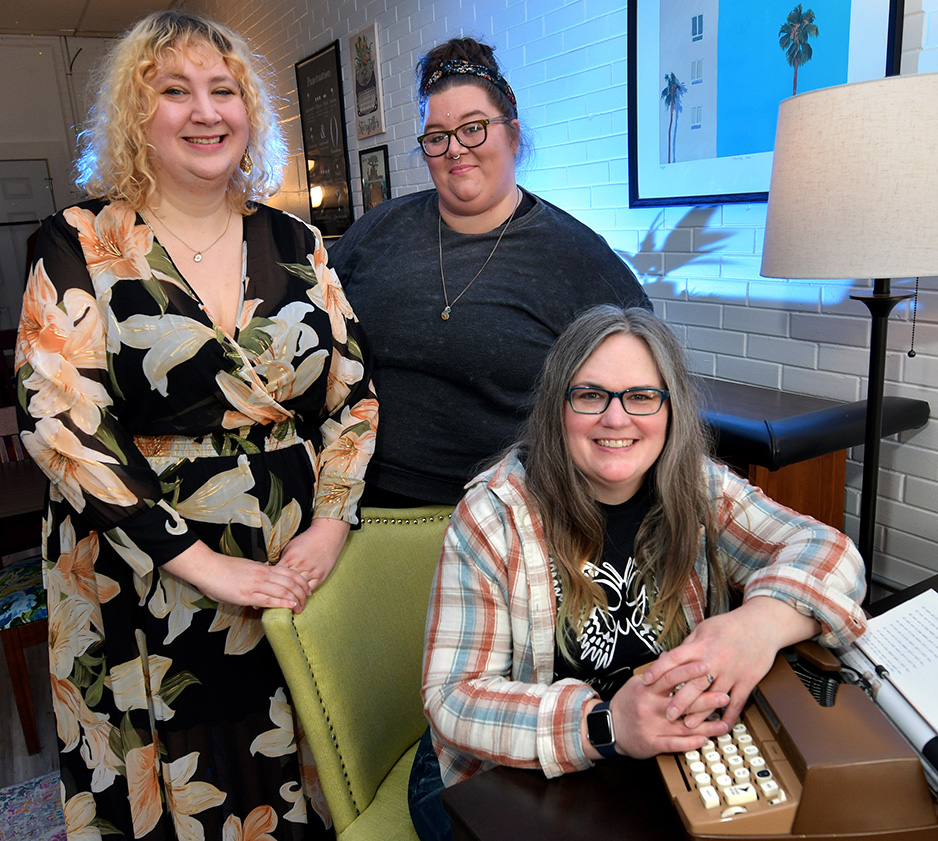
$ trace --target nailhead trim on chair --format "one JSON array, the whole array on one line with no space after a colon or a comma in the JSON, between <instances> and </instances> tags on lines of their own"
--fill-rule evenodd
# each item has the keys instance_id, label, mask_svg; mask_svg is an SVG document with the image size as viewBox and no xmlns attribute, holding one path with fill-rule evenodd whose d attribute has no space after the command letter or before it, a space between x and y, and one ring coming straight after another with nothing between
<instances>
[{"instance_id":1,"label":"nailhead trim on chair","mask_svg":"<svg viewBox=\"0 0 938 841\"><path fill-rule=\"evenodd\" d=\"M451 519L452 514L447 514L431 517L424 517L419 519L403 518L398 519L390 518L374 518L368 517L364 519L364 523L369 524L373 523L390 524L415 524L439 521L443 521L447 519Z\"/></svg>"},{"instance_id":2,"label":"nailhead trim on chair","mask_svg":"<svg viewBox=\"0 0 938 841\"><path fill-rule=\"evenodd\" d=\"M317 701L318 701L324 717L328 723L333 743L340 758L340 763L348 792L352 800L356 813L360 816L362 812L354 796L349 779L345 761L338 743L334 728L312 671L312 667L310 663L310 674L316 694ZM298 642L300 639L298 633L297 635ZM302 648L302 643L300 640L300 648ZM295 625L294 627L294 633L296 633Z\"/></svg>"},{"instance_id":3,"label":"nailhead trim on chair","mask_svg":"<svg viewBox=\"0 0 938 841\"><path fill-rule=\"evenodd\" d=\"M354 796L349 779L345 760L329 715L313 673L312 666L307 655L307 662L310 668L310 673L316 696L324 717L328 723L334 746L339 757L340 764L349 794L352 800L356 812L359 816L363 813ZM450 514L418 518L377 518L369 517L363 518L363 522L369 524L373 523L390 524L415 524L449 520L453 516ZM294 625L293 629L302 650L302 643Z\"/></svg>"}]
</instances>

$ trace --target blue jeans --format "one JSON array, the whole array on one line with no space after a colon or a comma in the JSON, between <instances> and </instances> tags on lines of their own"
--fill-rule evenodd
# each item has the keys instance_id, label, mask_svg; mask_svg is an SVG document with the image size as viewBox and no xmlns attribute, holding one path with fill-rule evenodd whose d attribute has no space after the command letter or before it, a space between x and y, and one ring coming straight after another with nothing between
<instances>
[{"instance_id":1,"label":"blue jeans","mask_svg":"<svg viewBox=\"0 0 938 841\"><path fill-rule=\"evenodd\" d=\"M431 741L429 727L419 742L411 772L408 789L408 800L411 818L420 841L453 841L452 831L450 821L443 807L441 795L444 786L442 781L439 763Z\"/></svg>"}]
</instances>

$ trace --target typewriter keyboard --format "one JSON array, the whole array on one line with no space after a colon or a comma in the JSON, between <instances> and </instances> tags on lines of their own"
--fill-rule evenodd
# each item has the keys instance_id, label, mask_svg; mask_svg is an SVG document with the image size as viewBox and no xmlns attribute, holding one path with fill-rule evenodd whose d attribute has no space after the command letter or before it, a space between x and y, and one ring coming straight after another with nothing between
<instances>
[{"instance_id":1,"label":"typewriter keyboard","mask_svg":"<svg viewBox=\"0 0 938 841\"><path fill-rule=\"evenodd\" d=\"M657 758L670 793L685 824L695 835L709 832L728 835L785 833L790 830L801 789L800 784L784 754L756 708L751 705L732 732L708 742L701 750Z\"/></svg>"}]
</instances>

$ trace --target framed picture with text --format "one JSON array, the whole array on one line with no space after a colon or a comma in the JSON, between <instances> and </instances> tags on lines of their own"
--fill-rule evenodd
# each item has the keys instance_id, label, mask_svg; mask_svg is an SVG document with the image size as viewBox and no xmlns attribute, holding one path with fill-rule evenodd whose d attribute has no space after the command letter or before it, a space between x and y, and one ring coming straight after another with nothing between
<instances>
[{"instance_id":1,"label":"framed picture with text","mask_svg":"<svg viewBox=\"0 0 938 841\"><path fill-rule=\"evenodd\" d=\"M386 132L377 25L374 21L370 26L354 35L350 39L356 132L359 140Z\"/></svg>"},{"instance_id":2,"label":"framed picture with text","mask_svg":"<svg viewBox=\"0 0 938 841\"><path fill-rule=\"evenodd\" d=\"M359 155L361 170L361 177L363 209L365 211L391 198L389 172L388 145L383 145L360 151Z\"/></svg>"},{"instance_id":3,"label":"framed picture with text","mask_svg":"<svg viewBox=\"0 0 938 841\"><path fill-rule=\"evenodd\" d=\"M336 41L295 65L299 105L309 192L311 220L325 236L340 236L352 224L351 195L339 52L339 43Z\"/></svg>"},{"instance_id":4,"label":"framed picture with text","mask_svg":"<svg viewBox=\"0 0 938 841\"><path fill-rule=\"evenodd\" d=\"M904 0L815 0L802 4L787 0L635 0L628 4L628 104L629 202L631 207L767 201L780 100L800 92L883 77L898 72Z\"/></svg>"}]
</instances>

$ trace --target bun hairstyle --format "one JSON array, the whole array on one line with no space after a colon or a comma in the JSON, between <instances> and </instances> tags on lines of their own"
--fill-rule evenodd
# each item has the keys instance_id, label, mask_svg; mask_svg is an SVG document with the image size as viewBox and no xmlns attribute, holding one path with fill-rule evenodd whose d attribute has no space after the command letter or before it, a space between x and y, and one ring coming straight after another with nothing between
<instances>
[{"instance_id":1,"label":"bun hairstyle","mask_svg":"<svg viewBox=\"0 0 938 841\"><path fill-rule=\"evenodd\" d=\"M517 103L513 91L501 72L492 47L471 38L459 38L450 40L433 48L420 59L417 66L417 81L418 99L421 119L425 118L427 101L432 93L440 92L460 85L473 84L485 90L492 104L501 116L512 120L517 119Z\"/></svg>"}]
</instances>

